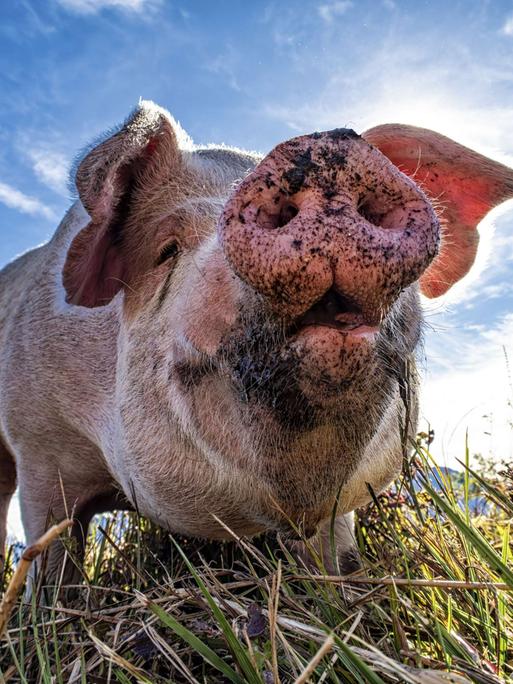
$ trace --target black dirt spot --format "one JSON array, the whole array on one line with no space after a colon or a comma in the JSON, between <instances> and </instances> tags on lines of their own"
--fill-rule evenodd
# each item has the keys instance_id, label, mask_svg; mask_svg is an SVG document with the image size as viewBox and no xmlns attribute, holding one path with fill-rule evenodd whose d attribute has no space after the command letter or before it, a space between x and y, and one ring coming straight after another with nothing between
<instances>
[{"instance_id":1,"label":"black dirt spot","mask_svg":"<svg viewBox=\"0 0 513 684\"><path fill-rule=\"evenodd\" d=\"M272 180L271 175L270 173L267 173L265 178L264 181L267 188L269 189L275 185L274 181Z\"/></svg>"},{"instance_id":2,"label":"black dirt spot","mask_svg":"<svg viewBox=\"0 0 513 684\"><path fill-rule=\"evenodd\" d=\"M359 139L362 137L356 133L353 129L343 128L338 128L327 132L328 137L334 140L343 139Z\"/></svg>"},{"instance_id":3,"label":"black dirt spot","mask_svg":"<svg viewBox=\"0 0 513 684\"><path fill-rule=\"evenodd\" d=\"M295 194L301 190L308 175L314 170L318 168L318 165L312 161L311 148L309 148L304 152L297 155L293 161L293 166L282 175L283 180L287 182L290 194Z\"/></svg>"}]
</instances>

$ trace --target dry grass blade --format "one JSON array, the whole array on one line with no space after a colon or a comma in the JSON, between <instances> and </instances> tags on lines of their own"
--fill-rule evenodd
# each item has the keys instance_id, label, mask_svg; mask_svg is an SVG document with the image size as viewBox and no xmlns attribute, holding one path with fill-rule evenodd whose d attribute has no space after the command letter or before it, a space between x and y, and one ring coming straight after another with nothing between
<instances>
[{"instance_id":1,"label":"dry grass blade","mask_svg":"<svg viewBox=\"0 0 513 684\"><path fill-rule=\"evenodd\" d=\"M269 626L271 646L273 677L275 684L279 684L280 679L279 678L277 652L276 627L278 614L279 598L282 571L281 566L281 562L278 562L278 566L276 574L273 576L271 590L269 597Z\"/></svg>"},{"instance_id":2,"label":"dry grass blade","mask_svg":"<svg viewBox=\"0 0 513 684\"><path fill-rule=\"evenodd\" d=\"M135 666L117 653L111 648L100 640L94 634L90 633L90 637L92 641L98 649L101 654L106 655L108 659L132 675L136 680L142 684L153 684L145 672Z\"/></svg>"},{"instance_id":3,"label":"dry grass blade","mask_svg":"<svg viewBox=\"0 0 513 684\"><path fill-rule=\"evenodd\" d=\"M334 643L334 639L332 635L329 635L315 655L307 665L306 667L299 677L295 680L294 684L304 684L309 681L312 674L317 666L332 648Z\"/></svg>"},{"instance_id":4,"label":"dry grass blade","mask_svg":"<svg viewBox=\"0 0 513 684\"><path fill-rule=\"evenodd\" d=\"M69 519L65 519L58 524L51 527L33 544L25 549L15 570L8 585L0 604L0 635L3 635L13 608L24 585L31 566L35 559L42 554L47 547L68 528L74 523Z\"/></svg>"},{"instance_id":5,"label":"dry grass blade","mask_svg":"<svg viewBox=\"0 0 513 684\"><path fill-rule=\"evenodd\" d=\"M513 587L505 583L499 582L469 582L454 580L430 579L414 579L394 577L375 578L363 576L343 575L298 575L293 575L293 579L304 581L311 580L309 581L336 583L358 584L378 586L397 586L448 589L477 590L498 590L508 592L513 592Z\"/></svg>"}]
</instances>

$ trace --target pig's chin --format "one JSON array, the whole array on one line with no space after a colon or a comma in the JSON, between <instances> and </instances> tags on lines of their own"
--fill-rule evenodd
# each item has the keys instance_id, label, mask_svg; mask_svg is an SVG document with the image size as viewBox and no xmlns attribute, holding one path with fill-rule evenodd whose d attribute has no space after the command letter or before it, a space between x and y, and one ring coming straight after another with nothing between
<instances>
[{"instance_id":1,"label":"pig's chin","mask_svg":"<svg viewBox=\"0 0 513 684\"><path fill-rule=\"evenodd\" d=\"M380 331L378 321L369 320L361 309L348 299L332 288L316 303L289 326L287 332L288 340L286 346L287 352L299 360L299 384L302 392L310 399L318 398L328 400L346 389L356 380L369 372Z\"/></svg>"},{"instance_id":2,"label":"pig's chin","mask_svg":"<svg viewBox=\"0 0 513 684\"><path fill-rule=\"evenodd\" d=\"M283 428L302 431L334 418L334 413L340 412L342 406L363 390L371 390L377 379L377 346L381 333L376 329L361 323L344 330L328 324L316 324L312 321L290 327L271 317L256 317L248 320L224 342L221 366L227 370L238 399L252 411L258 406L274 417Z\"/></svg>"},{"instance_id":3,"label":"pig's chin","mask_svg":"<svg viewBox=\"0 0 513 684\"><path fill-rule=\"evenodd\" d=\"M344 331L328 325L307 325L296 332L288 344L289 351L298 361L298 385L302 392L309 400L319 404L336 402L341 393L349 391L356 382L359 386L368 377L369 371L374 365L376 343L379 335L379 328L361 324L350 331Z\"/></svg>"}]
</instances>

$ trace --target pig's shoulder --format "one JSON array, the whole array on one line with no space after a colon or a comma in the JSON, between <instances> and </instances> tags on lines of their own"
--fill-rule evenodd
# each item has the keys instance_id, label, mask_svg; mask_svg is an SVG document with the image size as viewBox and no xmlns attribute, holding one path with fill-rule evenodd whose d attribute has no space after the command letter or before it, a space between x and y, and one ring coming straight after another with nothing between
<instances>
[{"instance_id":1,"label":"pig's shoulder","mask_svg":"<svg viewBox=\"0 0 513 684\"><path fill-rule=\"evenodd\" d=\"M78 200L72 206L65 215L54 234L48 242L19 256L0 270L0 336L8 320L13 317L22 309L28 313L34 307L42 313L48 309L54 310L57 304L61 304L64 299L62 284L62 269L69 245L75 236L91 220Z\"/></svg>"}]
</instances>

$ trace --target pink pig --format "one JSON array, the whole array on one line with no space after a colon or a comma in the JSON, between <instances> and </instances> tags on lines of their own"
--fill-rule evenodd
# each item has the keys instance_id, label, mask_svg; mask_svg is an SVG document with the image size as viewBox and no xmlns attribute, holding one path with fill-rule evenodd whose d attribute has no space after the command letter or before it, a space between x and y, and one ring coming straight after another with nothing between
<instances>
[{"instance_id":1,"label":"pink pig","mask_svg":"<svg viewBox=\"0 0 513 684\"><path fill-rule=\"evenodd\" d=\"M419 290L431 297L442 295L471 268L478 245L477 224L492 207L513 196L513 171L432 131L396 124L377 127L360 136L348 128L316 133L283 142L264 158L226 147L195 147L167 111L143 101L116 133L90 149L76 168L78 198L48 243L23 255L0 272L0 545L4 546L7 509L18 482L23 522L29 544L43 532L51 516L58 519L74 508L76 521L73 532L82 548L90 518L97 512L131 505L170 531L216 539L230 536L220 520L237 535L252 535L275 529L292 538L300 532L319 546L330 569L327 536L329 519L339 493L336 533L342 573L355 565L352 511L369 500L369 485L379 493L400 470L403 451L400 434L415 435L417 407L416 355L422 324ZM63 547L59 542L51 550L47 571L51 579L62 563Z\"/></svg>"}]
</instances>

